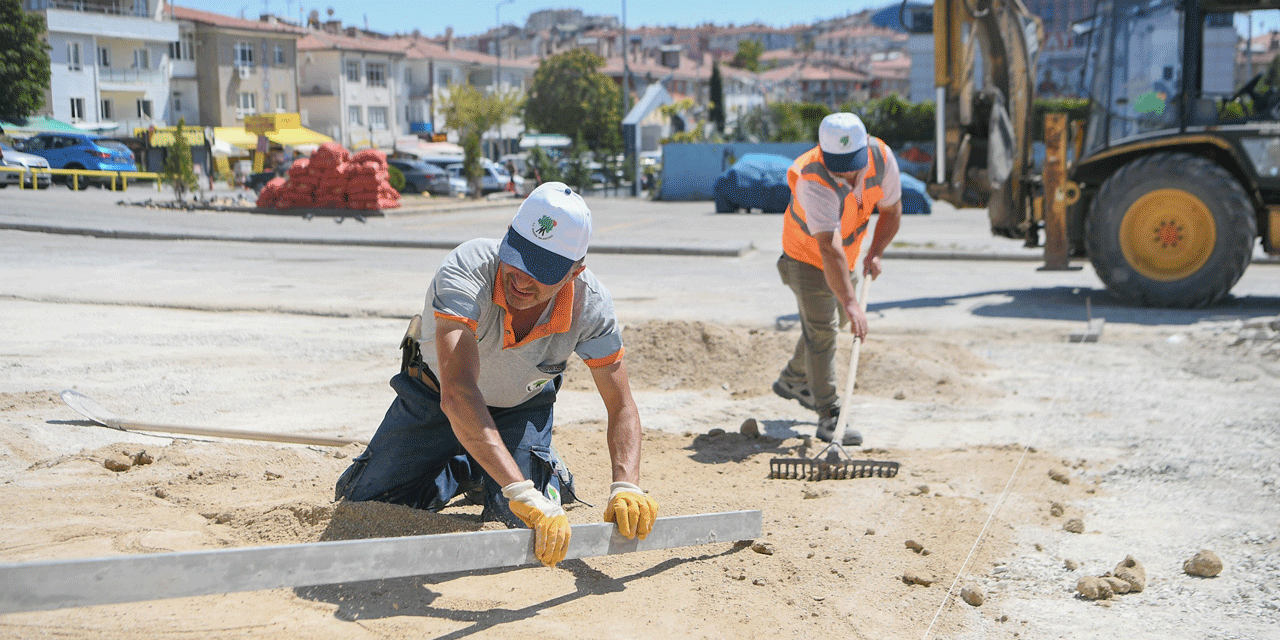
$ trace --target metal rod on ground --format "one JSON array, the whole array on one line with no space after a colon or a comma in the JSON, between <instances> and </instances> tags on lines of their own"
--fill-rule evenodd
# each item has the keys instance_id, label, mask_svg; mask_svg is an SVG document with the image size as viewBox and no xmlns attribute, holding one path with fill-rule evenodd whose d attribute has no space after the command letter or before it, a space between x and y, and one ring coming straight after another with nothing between
<instances>
[{"instance_id":1,"label":"metal rod on ground","mask_svg":"<svg viewBox=\"0 0 1280 640\"><path fill-rule=\"evenodd\" d=\"M69 389L61 392L60 396L69 407L94 422L115 429L134 432L138 431L253 440L286 443L342 447L353 443L367 445L369 440L290 433L280 433L136 422L121 419L84 394Z\"/></svg>"},{"instance_id":2,"label":"metal rod on ground","mask_svg":"<svg viewBox=\"0 0 1280 640\"><path fill-rule=\"evenodd\" d=\"M527 529L504 530L328 542L249 548L0 564L0 614L270 589L321 585L540 564L533 552L534 533ZM657 518L650 534L643 540L624 538L612 523L574 525L566 560L651 550L753 539L762 535L762 512L754 510Z\"/></svg>"}]
</instances>

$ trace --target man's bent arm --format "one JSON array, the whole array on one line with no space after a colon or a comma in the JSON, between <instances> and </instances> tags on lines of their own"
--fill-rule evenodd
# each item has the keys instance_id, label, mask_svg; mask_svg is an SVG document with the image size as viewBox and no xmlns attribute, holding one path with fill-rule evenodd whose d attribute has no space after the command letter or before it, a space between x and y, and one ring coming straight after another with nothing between
<instances>
[{"instance_id":1,"label":"man's bent arm","mask_svg":"<svg viewBox=\"0 0 1280 640\"><path fill-rule=\"evenodd\" d=\"M467 325L438 317L435 340L440 371L439 376L442 410L449 419L452 428L460 443L500 487L525 480L517 464L505 446L478 387L480 364L475 336Z\"/></svg>"},{"instance_id":2,"label":"man's bent arm","mask_svg":"<svg viewBox=\"0 0 1280 640\"><path fill-rule=\"evenodd\" d=\"M898 200L895 204L880 207L874 237L868 249L868 253L864 260L864 273L868 273L874 278L880 274L880 258L888 247L899 230L902 213L902 201Z\"/></svg>"},{"instance_id":3,"label":"man's bent arm","mask_svg":"<svg viewBox=\"0 0 1280 640\"><path fill-rule=\"evenodd\" d=\"M612 482L627 482L638 486L641 440L641 426L637 406L630 392L628 377L623 360L612 364L591 369L595 383L607 410L608 418L607 440L612 464Z\"/></svg>"}]
</instances>

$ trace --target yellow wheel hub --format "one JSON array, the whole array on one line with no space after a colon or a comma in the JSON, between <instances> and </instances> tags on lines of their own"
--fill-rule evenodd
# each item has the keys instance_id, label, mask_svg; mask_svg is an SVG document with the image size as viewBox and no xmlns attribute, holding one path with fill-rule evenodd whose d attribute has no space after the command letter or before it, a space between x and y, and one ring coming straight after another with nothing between
<instances>
[{"instance_id":1,"label":"yellow wheel hub","mask_svg":"<svg viewBox=\"0 0 1280 640\"><path fill-rule=\"evenodd\" d=\"M1142 275L1153 280L1169 282L1185 278L1195 273L1207 263L1213 252L1216 241L1216 227L1213 214L1200 198L1180 189L1160 189L1146 194L1137 200L1126 212L1121 224L1119 238L1122 251L1128 263Z\"/></svg>"}]
</instances>

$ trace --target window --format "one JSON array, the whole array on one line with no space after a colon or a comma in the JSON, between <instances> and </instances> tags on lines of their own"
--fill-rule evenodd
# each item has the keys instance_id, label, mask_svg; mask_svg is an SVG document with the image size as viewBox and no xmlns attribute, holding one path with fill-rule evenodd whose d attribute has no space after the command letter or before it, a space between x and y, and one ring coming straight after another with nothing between
<instances>
[{"instance_id":1,"label":"window","mask_svg":"<svg viewBox=\"0 0 1280 640\"><path fill-rule=\"evenodd\" d=\"M77 119L84 120L84 98L71 98L70 103L71 119L75 120Z\"/></svg>"},{"instance_id":2,"label":"window","mask_svg":"<svg viewBox=\"0 0 1280 640\"><path fill-rule=\"evenodd\" d=\"M388 107L376 107L372 106L368 108L369 124L370 128L374 130L387 130L388 111Z\"/></svg>"},{"instance_id":3,"label":"window","mask_svg":"<svg viewBox=\"0 0 1280 640\"><path fill-rule=\"evenodd\" d=\"M443 87L446 87L452 83L452 69L442 69L437 72L437 83Z\"/></svg>"},{"instance_id":4,"label":"window","mask_svg":"<svg viewBox=\"0 0 1280 640\"><path fill-rule=\"evenodd\" d=\"M68 69L72 71L82 71L81 46L80 42L69 42L67 48Z\"/></svg>"},{"instance_id":5,"label":"window","mask_svg":"<svg viewBox=\"0 0 1280 640\"><path fill-rule=\"evenodd\" d=\"M111 67L111 51L109 47L99 47L98 52L98 65L103 68L107 68Z\"/></svg>"},{"instance_id":6,"label":"window","mask_svg":"<svg viewBox=\"0 0 1280 640\"><path fill-rule=\"evenodd\" d=\"M100 118L103 120L110 120L112 117L113 105L111 99L103 99L100 103Z\"/></svg>"},{"instance_id":7,"label":"window","mask_svg":"<svg viewBox=\"0 0 1280 640\"><path fill-rule=\"evenodd\" d=\"M362 125L361 111L361 107L357 106L351 106L349 109L349 123L353 125Z\"/></svg>"},{"instance_id":8,"label":"window","mask_svg":"<svg viewBox=\"0 0 1280 640\"><path fill-rule=\"evenodd\" d=\"M172 42L168 44L169 53L170 60L194 60L194 33L189 31L180 33L180 40L176 42Z\"/></svg>"},{"instance_id":9,"label":"window","mask_svg":"<svg viewBox=\"0 0 1280 640\"><path fill-rule=\"evenodd\" d=\"M257 96L256 92L240 92L238 96L237 118L241 119L246 115L252 115L258 113L257 104Z\"/></svg>"},{"instance_id":10,"label":"window","mask_svg":"<svg viewBox=\"0 0 1280 640\"><path fill-rule=\"evenodd\" d=\"M367 84L371 87L387 87L386 69L386 65L381 63L368 63L366 67Z\"/></svg>"},{"instance_id":11,"label":"window","mask_svg":"<svg viewBox=\"0 0 1280 640\"><path fill-rule=\"evenodd\" d=\"M288 112L288 105L287 100L288 96L287 93L281 92L276 94L275 107L277 112Z\"/></svg>"},{"instance_id":12,"label":"window","mask_svg":"<svg viewBox=\"0 0 1280 640\"><path fill-rule=\"evenodd\" d=\"M143 99L137 99L137 118L151 118L153 113L151 100Z\"/></svg>"},{"instance_id":13,"label":"window","mask_svg":"<svg viewBox=\"0 0 1280 640\"><path fill-rule=\"evenodd\" d=\"M252 43L244 42L237 42L234 46L234 57L233 61L235 66L240 67L240 66L251 67L254 65L254 48Z\"/></svg>"},{"instance_id":14,"label":"window","mask_svg":"<svg viewBox=\"0 0 1280 640\"><path fill-rule=\"evenodd\" d=\"M361 78L360 67L360 62L357 60L348 60L345 64L345 71L347 80L351 82L359 82Z\"/></svg>"},{"instance_id":15,"label":"window","mask_svg":"<svg viewBox=\"0 0 1280 640\"><path fill-rule=\"evenodd\" d=\"M149 54L149 50L145 49L135 49L133 53L133 68L140 69L150 69Z\"/></svg>"},{"instance_id":16,"label":"window","mask_svg":"<svg viewBox=\"0 0 1280 640\"><path fill-rule=\"evenodd\" d=\"M276 45L274 48L274 63L278 65L283 65L286 63L285 58L284 48L280 45Z\"/></svg>"}]
</instances>

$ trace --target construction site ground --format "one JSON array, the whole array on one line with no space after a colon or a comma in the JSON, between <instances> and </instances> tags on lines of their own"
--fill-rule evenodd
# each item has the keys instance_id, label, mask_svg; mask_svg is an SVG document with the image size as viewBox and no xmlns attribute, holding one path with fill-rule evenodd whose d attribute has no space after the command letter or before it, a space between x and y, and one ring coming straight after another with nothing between
<instances>
[{"instance_id":1,"label":"construction site ground","mask_svg":"<svg viewBox=\"0 0 1280 640\"><path fill-rule=\"evenodd\" d=\"M636 638L1269 639L1280 636L1280 265L1260 255L1225 302L1202 310L1138 309L1112 303L1086 260L1075 271L1039 271L1038 250L988 235L984 211L936 205L932 215L907 216L870 295L871 334L863 347L851 415L866 440L853 456L901 463L897 477L815 481L769 479L770 459L816 453L815 415L769 390L798 338L793 297L778 281L780 215L715 215L712 205L587 196L595 215L596 247L587 264L610 289L625 330L626 360L645 429L641 482L668 516L759 508L765 528L755 547L731 542L569 561L556 568L530 567L0 615L0 638ZM403 213L361 220L146 207L168 194L54 189L0 194L0 563L494 529L469 505L435 514L374 503L333 503L333 483L361 447L332 448L128 433L94 425L60 402L59 390L76 389L132 421L370 438L393 396L386 382L399 369L398 343L448 245L474 237L500 237L517 204L410 201ZM599 522L610 481L603 406L582 363L572 364L556 408L556 441L588 503L567 510L574 524ZM1094 602L1076 595L1077 580L1113 570L1128 555L1146 568L1145 590ZM1203 548L1217 553L1225 568L1213 579L1185 574L1182 564ZM1071 342L1090 316L1106 320L1097 342ZM980 607L960 598L962 586L983 594ZM843 336L837 362L846 363L851 340ZM741 432L754 419L760 436Z\"/></svg>"}]
</instances>

